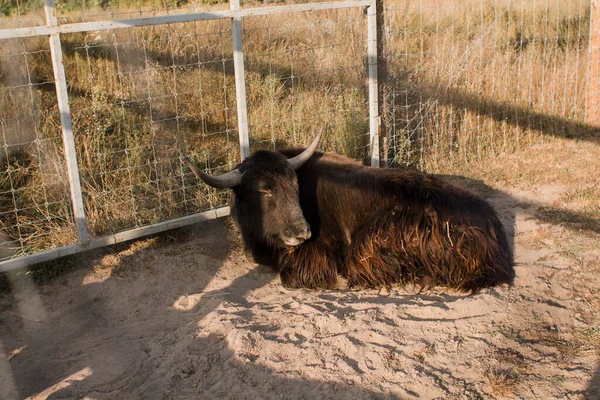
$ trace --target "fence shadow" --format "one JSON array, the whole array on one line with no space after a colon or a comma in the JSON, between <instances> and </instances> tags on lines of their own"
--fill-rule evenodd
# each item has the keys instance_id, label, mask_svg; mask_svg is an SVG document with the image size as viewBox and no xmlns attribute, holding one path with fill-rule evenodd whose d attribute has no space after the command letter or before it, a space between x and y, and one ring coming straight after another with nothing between
<instances>
[{"instance_id":1,"label":"fence shadow","mask_svg":"<svg viewBox=\"0 0 600 400\"><path fill-rule=\"evenodd\" d=\"M396 104L384 119L388 121L406 121L402 123L387 123L386 128L388 132L398 132L401 140L407 140L407 147L400 146L403 150L416 154L428 154L429 146L435 147L435 135L446 135L442 141L448 141L448 150L443 150L444 154L456 150L463 140L459 136L465 132L469 135L474 134L473 128L462 128L465 110L480 118L492 119L500 127L504 124L525 131L530 131L541 135L590 142L596 144L600 144L600 127L591 125L584 122L534 110L534 106L528 107L491 99L479 93L472 93L463 88L446 86L437 82L424 80L416 84L407 81L414 73L396 65L394 69L389 69L388 92L402 93L400 104ZM435 115L440 105L454 111L451 118L452 126L445 127L449 132L441 131L440 121ZM389 159L403 158L403 154L389 154ZM387 139L391 141L399 139L393 135ZM415 160L407 160L411 165ZM444 125L450 122L444 119ZM448 119L447 115L441 117Z\"/></svg>"},{"instance_id":2,"label":"fence shadow","mask_svg":"<svg viewBox=\"0 0 600 400\"><path fill-rule=\"evenodd\" d=\"M531 109L504 102L495 101L479 94L474 94L460 89L443 86L428 82L419 87L419 91L427 101L433 100L441 104L455 107L459 109L467 109L483 117L489 117L498 122L504 122L517 127L539 131L545 135L590 141L596 143L600 143L600 128L581 122L546 113L539 112Z\"/></svg>"}]
</instances>

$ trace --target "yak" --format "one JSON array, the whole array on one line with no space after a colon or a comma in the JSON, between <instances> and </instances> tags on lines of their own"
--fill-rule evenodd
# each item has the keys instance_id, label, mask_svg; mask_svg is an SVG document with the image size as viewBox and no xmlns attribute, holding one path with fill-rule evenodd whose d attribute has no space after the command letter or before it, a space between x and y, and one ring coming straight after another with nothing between
<instances>
[{"instance_id":1,"label":"yak","mask_svg":"<svg viewBox=\"0 0 600 400\"><path fill-rule=\"evenodd\" d=\"M247 255L251 261L272 266L279 272L283 285L292 288L337 288L339 277L345 278L348 287L385 288L389 291L393 284L412 285L423 288L441 286L461 292L474 293L484 288L502 284L512 284L514 277L513 258L504 229L496 213L486 201L463 189L449 184L431 175L398 168L372 168L343 156L315 151L321 136L320 132L308 148L277 151L257 151L231 171L218 176L208 175L186 157L187 164L197 177L214 188L231 188L231 214L241 233Z\"/></svg>"}]
</instances>

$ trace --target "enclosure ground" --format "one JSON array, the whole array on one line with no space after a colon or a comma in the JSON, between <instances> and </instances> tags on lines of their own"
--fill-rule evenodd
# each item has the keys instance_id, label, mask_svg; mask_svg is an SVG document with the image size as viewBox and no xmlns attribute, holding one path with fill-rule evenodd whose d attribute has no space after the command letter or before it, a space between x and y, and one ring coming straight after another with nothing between
<instances>
[{"instance_id":1,"label":"enclosure ground","mask_svg":"<svg viewBox=\"0 0 600 400\"><path fill-rule=\"evenodd\" d=\"M270 269L246 263L228 220L220 220L68 260L76 267L41 286L33 281L32 274L19 273L4 278L8 282L0 299L0 398L142 398L261 399L464 398L592 399L600 397L599 349L600 345L600 147L595 140L547 139L546 144L455 171L459 176L445 178L483 194L499 211L515 247L517 279L513 288L496 288L471 296L440 292L416 293L396 288L390 293L373 291L313 291L285 289Z\"/></svg>"}]
</instances>

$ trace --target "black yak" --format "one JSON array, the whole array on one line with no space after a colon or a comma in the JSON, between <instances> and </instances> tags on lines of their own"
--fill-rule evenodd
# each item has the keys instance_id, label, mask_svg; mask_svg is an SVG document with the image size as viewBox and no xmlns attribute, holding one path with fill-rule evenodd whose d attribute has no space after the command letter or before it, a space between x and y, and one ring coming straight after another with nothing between
<instances>
[{"instance_id":1,"label":"black yak","mask_svg":"<svg viewBox=\"0 0 600 400\"><path fill-rule=\"evenodd\" d=\"M315 152L320 133L309 148L286 150L278 152L258 151L231 171L219 176L211 176L203 172L186 157L188 164L197 177L212 187L232 189L231 213L241 232L247 253L256 262L273 266L279 271L283 285L294 288L336 288L339 275L345 278L349 287L384 287L389 290L392 284L411 284L423 287L442 286L464 292L476 292L483 288L501 284L511 284L514 279L513 259L503 227L492 207L485 201L467 191L444 182L430 175L399 169L384 169L367 167L348 158L334 154Z\"/></svg>"}]
</instances>

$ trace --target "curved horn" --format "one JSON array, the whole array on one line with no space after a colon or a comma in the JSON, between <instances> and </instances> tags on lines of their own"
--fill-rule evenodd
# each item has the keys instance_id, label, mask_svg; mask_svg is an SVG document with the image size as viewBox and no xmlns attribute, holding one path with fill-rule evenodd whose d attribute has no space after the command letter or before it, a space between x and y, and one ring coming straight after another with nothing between
<instances>
[{"instance_id":1,"label":"curved horn","mask_svg":"<svg viewBox=\"0 0 600 400\"><path fill-rule=\"evenodd\" d=\"M241 181L242 174L237 168L231 171L218 176L213 176L209 175L204 172L186 156L184 156L185 161L196 177L200 179L210 186L217 188L230 188L239 185Z\"/></svg>"},{"instance_id":2,"label":"curved horn","mask_svg":"<svg viewBox=\"0 0 600 400\"><path fill-rule=\"evenodd\" d=\"M302 153L292 158L288 159L288 162L293 168L295 170L299 168L312 156L316 149L322 134L322 127L318 134L309 147L305 149Z\"/></svg>"}]
</instances>

